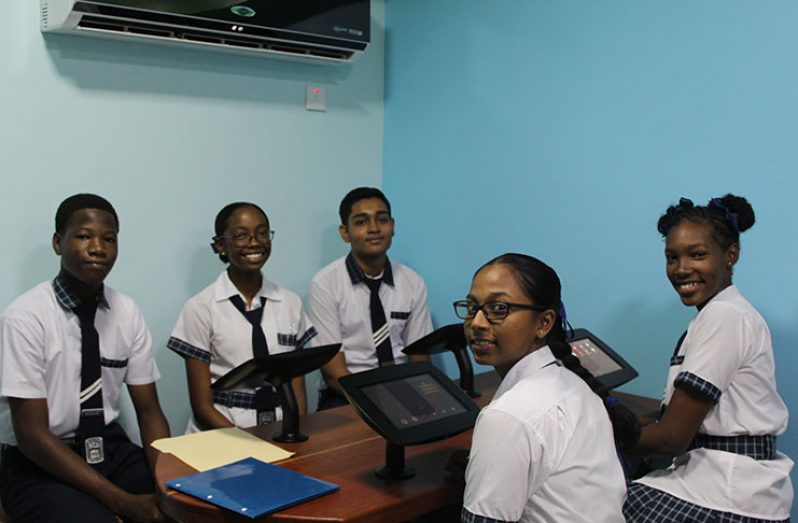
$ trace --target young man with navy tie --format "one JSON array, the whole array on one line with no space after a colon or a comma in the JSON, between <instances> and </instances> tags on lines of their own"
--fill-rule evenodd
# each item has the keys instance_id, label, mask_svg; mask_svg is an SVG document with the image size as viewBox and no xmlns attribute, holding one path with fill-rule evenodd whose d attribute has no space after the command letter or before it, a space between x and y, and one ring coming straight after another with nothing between
<instances>
[{"instance_id":1,"label":"young man with navy tie","mask_svg":"<svg viewBox=\"0 0 798 523\"><path fill-rule=\"evenodd\" d=\"M432 331L432 325L427 302L427 289L421 277L411 269L387 256L394 233L394 222L388 200L378 188L360 187L349 192L342 201L339 208L341 223L339 233L343 241L351 245L350 253L326 266L314 276L309 288L309 316L318 333L317 343L322 345L339 342L343 343L341 351L321 369L324 381L319 400L319 410L346 404L338 380L345 375L388 365L405 363L408 359L401 349ZM429 360L425 355L411 359Z\"/></svg>"},{"instance_id":2,"label":"young man with navy tie","mask_svg":"<svg viewBox=\"0 0 798 523\"><path fill-rule=\"evenodd\" d=\"M155 384L160 376L151 351L151 336L134 301L103 283L116 261L119 224L115 210L106 199L90 194L78 194L64 200L57 210L52 245L60 260L60 271L54 280L43 282L15 300L0 317L0 442L3 448L0 469L0 500L12 521L106 522L131 521L159 521L163 519L155 501L152 473L157 452L149 446L152 441L169 435L169 427L159 405ZM131 442L116 421L119 415L119 394L126 384L137 416L144 450Z\"/></svg>"}]
</instances>

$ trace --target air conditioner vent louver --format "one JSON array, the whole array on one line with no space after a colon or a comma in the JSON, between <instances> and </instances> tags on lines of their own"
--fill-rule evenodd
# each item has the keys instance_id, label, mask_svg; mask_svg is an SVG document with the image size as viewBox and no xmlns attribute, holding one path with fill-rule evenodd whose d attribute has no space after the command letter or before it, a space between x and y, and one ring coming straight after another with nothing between
<instances>
[{"instance_id":1,"label":"air conditioner vent louver","mask_svg":"<svg viewBox=\"0 0 798 523\"><path fill-rule=\"evenodd\" d=\"M169 12L161 10L165 4L158 0L50 0L41 0L41 30L147 41L201 46L207 49L216 49L283 58L326 63L351 62L367 48L369 40L370 0L306 0L302 3L286 2L281 11L269 12L268 21L260 8L271 0L251 0L253 13L260 11L258 15L238 21L228 10L210 9L194 13L186 8ZM229 0L218 0L219 5L227 4Z\"/></svg>"},{"instance_id":2,"label":"air conditioner vent louver","mask_svg":"<svg viewBox=\"0 0 798 523\"><path fill-rule=\"evenodd\" d=\"M253 49L257 49L262 48L262 44L254 41L246 41L234 39L225 39L224 42L227 45L240 47Z\"/></svg>"},{"instance_id":3,"label":"air conditioner vent louver","mask_svg":"<svg viewBox=\"0 0 798 523\"><path fill-rule=\"evenodd\" d=\"M131 22L124 23L119 21L101 19L85 15L78 24L79 29L91 31L103 31L124 34L139 35L170 40L179 40L204 44L235 47L257 51L259 50L294 56L305 56L336 61L347 60L351 58L354 53L346 51L337 51L310 46L288 45L283 42L264 39L230 39L212 32L184 31L170 29L154 24L146 24Z\"/></svg>"}]
</instances>

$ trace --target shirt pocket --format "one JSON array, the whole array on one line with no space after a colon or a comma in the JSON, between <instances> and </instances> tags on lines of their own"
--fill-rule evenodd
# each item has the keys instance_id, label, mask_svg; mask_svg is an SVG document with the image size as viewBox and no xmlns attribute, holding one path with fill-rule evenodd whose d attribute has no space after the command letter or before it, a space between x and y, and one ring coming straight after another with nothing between
<instances>
[{"instance_id":1,"label":"shirt pocket","mask_svg":"<svg viewBox=\"0 0 798 523\"><path fill-rule=\"evenodd\" d=\"M100 358L102 381L103 379L103 395L105 400L112 404L118 403L119 392L124 387L128 366L128 359L113 359L102 357Z\"/></svg>"},{"instance_id":2,"label":"shirt pocket","mask_svg":"<svg viewBox=\"0 0 798 523\"><path fill-rule=\"evenodd\" d=\"M390 321L389 319L391 341L393 345L404 346L404 335L407 323L410 316L410 311L390 311Z\"/></svg>"}]
</instances>

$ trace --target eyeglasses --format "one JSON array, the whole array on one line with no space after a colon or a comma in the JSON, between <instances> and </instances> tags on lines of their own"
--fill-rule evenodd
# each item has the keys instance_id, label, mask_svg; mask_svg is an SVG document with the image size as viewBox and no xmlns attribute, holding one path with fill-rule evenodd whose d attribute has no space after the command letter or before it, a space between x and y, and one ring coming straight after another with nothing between
<instances>
[{"instance_id":1,"label":"eyeglasses","mask_svg":"<svg viewBox=\"0 0 798 523\"><path fill-rule=\"evenodd\" d=\"M262 229L257 231L253 234L243 231L238 231L231 235L226 235L220 236L230 240L235 246L244 246L250 243L252 239L255 239L257 243L264 244L271 242L276 232L273 230Z\"/></svg>"},{"instance_id":2,"label":"eyeglasses","mask_svg":"<svg viewBox=\"0 0 798 523\"><path fill-rule=\"evenodd\" d=\"M488 302L481 305L471 300L461 300L453 303L454 310L457 317L466 320L472 320L481 309L486 318L491 323L498 323L504 320L513 309L517 309L532 310L542 312L548 310L547 308L529 304L510 303L498 301Z\"/></svg>"}]
</instances>

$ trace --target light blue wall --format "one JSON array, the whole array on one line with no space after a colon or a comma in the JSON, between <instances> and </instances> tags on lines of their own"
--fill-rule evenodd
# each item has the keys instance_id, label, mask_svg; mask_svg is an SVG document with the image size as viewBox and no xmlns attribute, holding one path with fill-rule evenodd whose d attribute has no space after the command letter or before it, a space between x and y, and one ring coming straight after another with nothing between
<instances>
[{"instance_id":1,"label":"light blue wall","mask_svg":"<svg viewBox=\"0 0 798 523\"><path fill-rule=\"evenodd\" d=\"M276 236L272 257L265 268L267 276L303 295L314 272L346 250L337 233L337 207L340 197L354 185L380 185L382 164L384 37L382 0L373 1L373 42L368 52L352 66L321 67L233 55L60 35L43 36L38 29L38 1L4 2L6 28L0 32L0 219L5 231L0 284L0 309L34 284L54 276L59 264L50 247L55 208L64 197L76 192L95 192L106 196L116 207L121 220L120 258L108 282L137 300L152 331L157 359L164 376L159 385L160 397L174 432L183 433L188 407L182 360L164 347L183 302L213 280L223 267L208 249L215 213L228 202L244 199L260 203L269 214ZM327 87L327 113L307 112L303 106L307 82Z\"/></svg>"},{"instance_id":2,"label":"light blue wall","mask_svg":"<svg viewBox=\"0 0 798 523\"><path fill-rule=\"evenodd\" d=\"M798 367L798 258L796 206L798 185L798 4L790 1L641 2L404 0L387 2L387 26L384 185L395 206L397 237L393 254L417 269L427 280L436 325L456 321L449 303L466 295L472 273L484 261L507 250L533 253L556 267L564 283L564 297L573 326L587 326L625 356L641 373L625 390L660 397L671 351L693 312L682 306L664 277L663 246L654 226L660 213L683 194L701 202L729 191L747 196L757 212L757 225L743 236L736 283L767 319L773 332L780 390L791 409L798 405L798 385L793 377ZM779 447L798 459L798 423L794 423Z\"/></svg>"}]
</instances>

